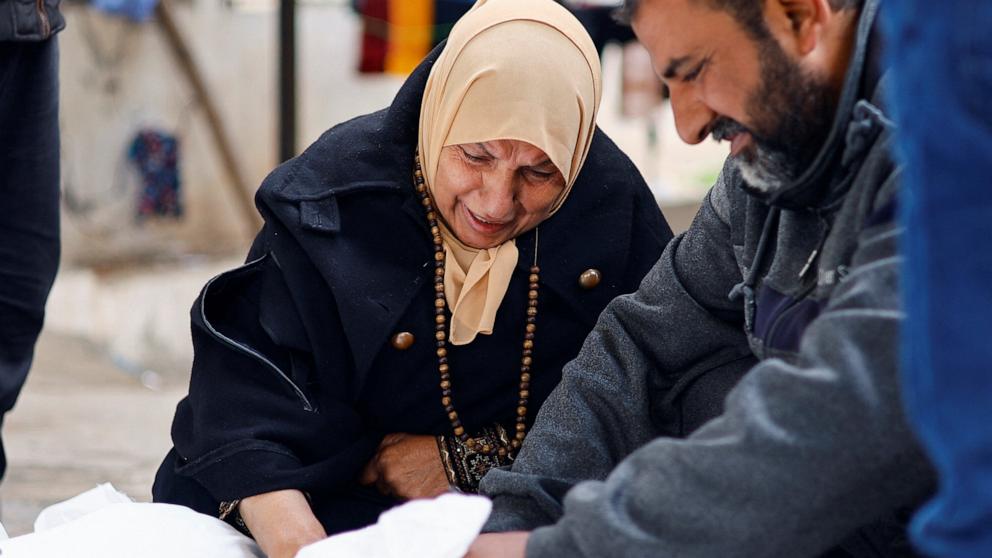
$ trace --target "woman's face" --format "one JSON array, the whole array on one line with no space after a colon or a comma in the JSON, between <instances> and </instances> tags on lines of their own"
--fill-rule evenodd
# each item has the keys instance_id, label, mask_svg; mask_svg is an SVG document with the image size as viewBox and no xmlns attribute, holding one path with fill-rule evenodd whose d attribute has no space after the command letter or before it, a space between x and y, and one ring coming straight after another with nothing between
<instances>
[{"instance_id":1,"label":"woman's face","mask_svg":"<svg viewBox=\"0 0 992 558\"><path fill-rule=\"evenodd\" d=\"M482 143L453 145L442 148L433 189L434 202L444 221L461 242L471 247L480 249L495 247L533 228L546 219L553 204L564 190L565 182L563 176L542 150L526 142L514 140L494 140Z\"/></svg>"}]
</instances>

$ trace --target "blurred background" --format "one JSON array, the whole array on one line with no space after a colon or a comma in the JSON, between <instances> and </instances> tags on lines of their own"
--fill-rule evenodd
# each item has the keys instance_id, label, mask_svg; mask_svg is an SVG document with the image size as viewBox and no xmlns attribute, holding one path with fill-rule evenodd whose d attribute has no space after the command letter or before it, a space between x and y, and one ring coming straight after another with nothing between
<instances>
[{"instance_id":1,"label":"blurred background","mask_svg":"<svg viewBox=\"0 0 992 558\"><path fill-rule=\"evenodd\" d=\"M62 264L48 303L45 329L37 347L35 363L18 403L3 425L9 468L0 489L0 519L12 535L27 533L39 509L108 480L138 500L148 500L154 471L170 445L169 427L175 405L185 393L191 356L188 311L194 297L208 278L241 262L258 224L251 198L256 187L275 165L299 152L332 125L388 105L406 75L472 3L460 0L96 0L62 3L68 26L59 36L61 55L62 207ZM675 230L685 229L719 171L727 149L713 143L691 149L678 139L664 95L645 52L608 15L617 2L567 2L600 46L604 71L604 98L599 124L635 161Z\"/></svg>"}]
</instances>

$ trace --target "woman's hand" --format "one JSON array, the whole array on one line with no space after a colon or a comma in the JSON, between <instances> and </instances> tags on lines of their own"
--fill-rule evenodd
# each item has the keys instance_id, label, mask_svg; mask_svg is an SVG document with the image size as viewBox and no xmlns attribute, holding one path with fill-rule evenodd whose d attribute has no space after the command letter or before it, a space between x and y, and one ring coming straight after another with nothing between
<instances>
[{"instance_id":1,"label":"woman's hand","mask_svg":"<svg viewBox=\"0 0 992 558\"><path fill-rule=\"evenodd\" d=\"M359 477L360 484L368 485L375 484L381 493L405 499L432 498L448 491L449 486L434 436L394 433L386 436L380 445L378 452L366 466Z\"/></svg>"},{"instance_id":2,"label":"woman's hand","mask_svg":"<svg viewBox=\"0 0 992 558\"><path fill-rule=\"evenodd\" d=\"M293 558L302 547L327 538L326 532L313 513L307 500L303 493L297 490L279 490L242 499L239 505L239 511L243 520L263 552L270 558Z\"/></svg>"}]
</instances>

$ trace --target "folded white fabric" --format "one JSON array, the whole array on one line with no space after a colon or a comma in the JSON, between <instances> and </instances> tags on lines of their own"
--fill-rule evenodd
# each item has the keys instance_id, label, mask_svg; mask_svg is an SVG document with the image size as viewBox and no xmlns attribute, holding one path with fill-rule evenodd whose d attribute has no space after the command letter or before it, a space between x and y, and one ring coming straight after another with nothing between
<instances>
[{"instance_id":1,"label":"folded white fabric","mask_svg":"<svg viewBox=\"0 0 992 558\"><path fill-rule=\"evenodd\" d=\"M186 507L164 504L135 503L109 485L102 486L45 509L36 521L36 532L0 542L0 557L10 558L265 558L255 543L221 520L195 512Z\"/></svg>"},{"instance_id":2,"label":"folded white fabric","mask_svg":"<svg viewBox=\"0 0 992 558\"><path fill-rule=\"evenodd\" d=\"M253 541L222 521L181 506L132 502L126 495L105 484L42 511L35 523L35 533L0 541L0 557L11 558L264 558L264 554ZM462 558L481 529L491 510L491 502L484 497L446 494L431 500L416 500L382 513L377 524L364 529L335 536L301 549L296 558Z\"/></svg>"},{"instance_id":3,"label":"folded white fabric","mask_svg":"<svg viewBox=\"0 0 992 558\"><path fill-rule=\"evenodd\" d=\"M119 491L109 483L102 483L96 487L67 500L47 507L41 511L34 523L34 533L45 531L74 520L112 504L133 503L132 499L124 493Z\"/></svg>"},{"instance_id":4,"label":"folded white fabric","mask_svg":"<svg viewBox=\"0 0 992 558\"><path fill-rule=\"evenodd\" d=\"M415 500L383 513L376 524L363 529L334 536L304 548L297 554L297 558L462 558L480 531L491 510L491 502L484 497L463 495L451 493L429 500Z\"/></svg>"}]
</instances>

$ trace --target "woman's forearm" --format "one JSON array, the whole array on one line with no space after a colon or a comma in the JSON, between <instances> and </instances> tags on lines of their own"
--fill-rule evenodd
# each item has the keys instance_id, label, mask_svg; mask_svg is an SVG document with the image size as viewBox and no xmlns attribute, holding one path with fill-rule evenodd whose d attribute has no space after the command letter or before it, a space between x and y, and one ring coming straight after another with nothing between
<instances>
[{"instance_id":1,"label":"woman's forearm","mask_svg":"<svg viewBox=\"0 0 992 558\"><path fill-rule=\"evenodd\" d=\"M239 509L242 519L265 554L270 558L293 558L301 547L326 538L326 531L313 513L304 494L298 490L281 490L245 498L240 502Z\"/></svg>"}]
</instances>

